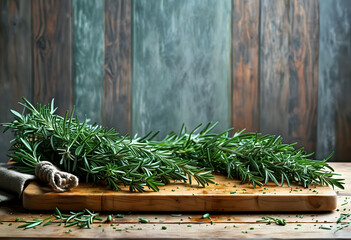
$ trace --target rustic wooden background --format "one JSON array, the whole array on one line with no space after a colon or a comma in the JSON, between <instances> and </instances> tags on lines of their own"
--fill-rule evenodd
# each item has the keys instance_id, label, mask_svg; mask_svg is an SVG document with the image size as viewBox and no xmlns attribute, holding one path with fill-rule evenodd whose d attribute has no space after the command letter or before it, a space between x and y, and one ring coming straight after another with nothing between
<instances>
[{"instance_id":1,"label":"rustic wooden background","mask_svg":"<svg viewBox=\"0 0 351 240\"><path fill-rule=\"evenodd\" d=\"M316 152L316 158L321 159L334 152L334 161L351 161L351 1L347 0L220 0L56 0L0 0L0 123L13 120L9 109L22 110L17 103L24 96L34 102L47 103L54 97L60 114L75 105L79 116L86 114L91 120L116 129L122 134L145 134L151 130L161 130L160 138L172 130L179 130L183 122L190 128L201 122L219 121L218 131L231 127L280 135L288 142L298 141L309 152ZM7 161L6 155L11 135L3 133L0 137L1 162Z\"/></svg>"}]
</instances>

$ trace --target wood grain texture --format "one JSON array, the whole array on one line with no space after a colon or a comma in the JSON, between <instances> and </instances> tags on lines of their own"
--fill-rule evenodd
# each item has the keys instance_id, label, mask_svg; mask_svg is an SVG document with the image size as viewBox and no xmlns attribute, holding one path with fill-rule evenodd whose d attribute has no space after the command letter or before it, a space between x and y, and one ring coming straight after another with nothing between
<instances>
[{"instance_id":1,"label":"wood grain texture","mask_svg":"<svg viewBox=\"0 0 351 240\"><path fill-rule=\"evenodd\" d=\"M262 187L253 188L252 185L245 184L241 185L239 180L231 180L221 175L216 175L214 181L217 184L211 184L205 188L194 185L176 183L160 187L160 191L156 192L146 189L146 193L131 193L128 188L122 186L122 190L118 191L107 190L105 186L95 186L91 183L82 183L76 188L64 193L54 193L50 187L41 185L35 182L30 183L23 193L23 206L29 210L53 210L57 207L62 210L82 210L86 208L96 211L211 211L226 212L234 211L238 212L275 211L330 211L335 209L337 205L336 193L330 187L324 186L318 186L312 189L292 184L291 187L284 185L283 187L270 183Z\"/></svg>"},{"instance_id":2,"label":"wood grain texture","mask_svg":"<svg viewBox=\"0 0 351 240\"><path fill-rule=\"evenodd\" d=\"M288 132L288 138L290 142L298 142L297 147L303 147L309 152L316 152L317 122L318 88L318 67L319 45L319 27L315 27L319 25L319 4L318 0L298 0L296 1L290 1L290 30L291 32L289 42L289 65L290 77L289 84L288 121L289 125Z\"/></svg>"},{"instance_id":3,"label":"wood grain texture","mask_svg":"<svg viewBox=\"0 0 351 240\"><path fill-rule=\"evenodd\" d=\"M351 70L349 64L351 61L351 2L346 0L338 1L328 1L320 1L320 21L319 82L318 122L318 130L317 153L318 158L324 158L334 151L336 152L332 160L339 161L350 161L351 157L351 97L349 93L351 92L351 80L350 82Z\"/></svg>"},{"instance_id":4,"label":"wood grain texture","mask_svg":"<svg viewBox=\"0 0 351 240\"><path fill-rule=\"evenodd\" d=\"M132 0L105 0L105 48L104 71L102 110L102 122L104 126L115 128L120 134L124 135L131 132L131 84L132 62Z\"/></svg>"},{"instance_id":5,"label":"wood grain texture","mask_svg":"<svg viewBox=\"0 0 351 240\"><path fill-rule=\"evenodd\" d=\"M2 0L0 3L0 11L1 15L0 24L0 114L0 122L8 122L13 120L13 116L9 110L14 109L20 112L22 111L22 107L17 102L22 100L22 96L32 101L32 64L31 41L31 2L24 0ZM8 132L5 134L0 134L0 162L7 162L8 159L6 155L10 146L9 142L14 136ZM1 133L4 129L0 129Z\"/></svg>"},{"instance_id":6,"label":"wood grain texture","mask_svg":"<svg viewBox=\"0 0 351 240\"><path fill-rule=\"evenodd\" d=\"M118 238L125 239L258 239L262 238L271 239L346 239L350 238L351 234L348 229L334 233L329 230L319 229L319 226L331 227L334 231L340 225L335 223L322 223L324 224L308 223L304 224L300 227L297 226L298 223L284 226L269 226L265 223L260 223L248 225L247 223L237 223L233 224L225 223L211 225L210 223L204 224L194 224L190 227L187 227L187 224L166 224L162 223L154 224L131 224L133 223L120 224L114 229L108 224L103 224L99 228L100 223L92 224L92 230L72 228L73 232L65 233L68 228L58 227L58 224L52 224L44 228L38 227L34 230L24 230L15 228L21 224L14 222L12 226L5 225L0 225L0 237L35 238L43 238L47 239L56 238L62 239L63 238L106 239ZM162 226L166 226L167 230L162 230ZM117 233L116 229L121 229Z\"/></svg>"},{"instance_id":7,"label":"wood grain texture","mask_svg":"<svg viewBox=\"0 0 351 240\"><path fill-rule=\"evenodd\" d=\"M92 123L96 122L100 125L101 117L101 111L103 88L104 66L104 0L98 0L94 1L88 0L73 0L72 4L73 6L73 71L74 93L74 98L77 114L80 119L84 119L85 115L90 119Z\"/></svg>"},{"instance_id":8,"label":"wood grain texture","mask_svg":"<svg viewBox=\"0 0 351 240\"><path fill-rule=\"evenodd\" d=\"M180 221L176 224L168 224L162 223L152 224L130 223L119 224L116 229L108 223L102 224L97 222L92 225L92 229L76 228L71 228L73 232L67 233L68 228L58 227L58 222L45 227L38 227L35 229L25 230L16 227L23 223L15 222L10 226L7 224L0 225L0 237L32 238L59 239L81 238L86 239L184 239L258 239L262 238L269 239L347 239L351 237L350 229L346 229L333 234L332 230L319 229L319 226L330 227L333 231L341 224L331 223L306 223L301 226L296 226L299 223L282 226L267 225L266 223L246 224L248 223L237 223L233 224L227 223L220 223L212 225L209 222L201 224L194 224L190 227ZM168 227L166 230L162 230L162 226Z\"/></svg>"},{"instance_id":9,"label":"wood grain texture","mask_svg":"<svg viewBox=\"0 0 351 240\"><path fill-rule=\"evenodd\" d=\"M73 102L72 75L72 11L71 0L53 1L55 0L32 0L32 31L33 40L32 44L33 50L33 67L34 85L33 100L42 104L46 104L50 102L52 98L55 98L55 103L59 108L57 113L63 114L68 110L72 108Z\"/></svg>"},{"instance_id":10,"label":"wood grain texture","mask_svg":"<svg viewBox=\"0 0 351 240\"><path fill-rule=\"evenodd\" d=\"M232 21L232 106L232 120L231 127L238 129L247 129L247 131L254 132L259 131L260 114L259 103L259 34L259 19L260 13L259 4L259 0L250 0L246 1L238 0L233 0Z\"/></svg>"},{"instance_id":11,"label":"wood grain texture","mask_svg":"<svg viewBox=\"0 0 351 240\"><path fill-rule=\"evenodd\" d=\"M260 130L264 133L282 135L285 140L289 140L288 128L289 130L288 117L289 87L290 72L289 69L289 21L289 1L279 1L261 0L261 24L260 47Z\"/></svg>"},{"instance_id":12,"label":"wood grain texture","mask_svg":"<svg viewBox=\"0 0 351 240\"><path fill-rule=\"evenodd\" d=\"M318 6L318 0L308 1L299 1L262 1L261 46L260 67L261 93L261 132L282 135L286 142L299 142L298 147L304 147L309 152L315 152L316 142L316 137L318 90L318 53L319 47L318 43L319 35L318 25L319 21Z\"/></svg>"},{"instance_id":13,"label":"wood grain texture","mask_svg":"<svg viewBox=\"0 0 351 240\"><path fill-rule=\"evenodd\" d=\"M156 131L160 130L159 139L166 135L172 130L178 131L183 123L190 129L201 123L206 123L210 121L219 121L216 131L229 128L230 110L230 48L231 0L222 1L208 0L181 1L135 0L133 6L133 86L132 90L133 118L133 134L145 135L150 131Z\"/></svg>"}]
</instances>

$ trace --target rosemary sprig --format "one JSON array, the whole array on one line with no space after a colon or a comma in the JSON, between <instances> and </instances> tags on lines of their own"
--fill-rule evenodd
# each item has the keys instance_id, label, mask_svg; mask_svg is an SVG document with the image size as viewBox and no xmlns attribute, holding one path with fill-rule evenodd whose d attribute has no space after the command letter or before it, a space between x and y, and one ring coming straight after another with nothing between
<instances>
[{"instance_id":1,"label":"rosemary sprig","mask_svg":"<svg viewBox=\"0 0 351 240\"><path fill-rule=\"evenodd\" d=\"M347 218L351 216L351 214L347 213L341 213L339 218L337 219L336 223L340 223Z\"/></svg>"},{"instance_id":2,"label":"rosemary sprig","mask_svg":"<svg viewBox=\"0 0 351 240\"><path fill-rule=\"evenodd\" d=\"M51 215L50 217L43 219L36 218L32 220L23 221L19 221L19 222L23 222L26 223L17 227L18 228L25 228L23 229L35 228L35 227L40 225L44 222L43 226L46 226L52 223L50 222L52 221L47 221L47 220L51 219L53 216ZM44 223L45 221L46 221L48 222Z\"/></svg>"},{"instance_id":3,"label":"rosemary sprig","mask_svg":"<svg viewBox=\"0 0 351 240\"><path fill-rule=\"evenodd\" d=\"M335 233L338 231L348 227L351 225L351 223L347 223L338 227L337 228L334 232Z\"/></svg>"},{"instance_id":4,"label":"rosemary sprig","mask_svg":"<svg viewBox=\"0 0 351 240\"><path fill-rule=\"evenodd\" d=\"M102 221L102 219L98 217L98 213L93 213L87 209L83 211L75 213L76 212L70 212L70 214L62 214L58 208L57 207L54 213L54 214L44 219L35 218L34 220L20 221L26 223L17 227L18 228L22 228L27 229L34 228L39 225L43 224L43 226L46 226L52 223L53 220L60 220L59 226L61 226L63 222L64 223L64 227L79 226L77 227L82 228L86 227L90 229L91 225L94 221L95 220Z\"/></svg>"},{"instance_id":5,"label":"rosemary sprig","mask_svg":"<svg viewBox=\"0 0 351 240\"><path fill-rule=\"evenodd\" d=\"M83 228L86 227L90 229L91 225L94 221L95 220L102 221L102 219L98 217L98 213L94 213L86 209L84 211L75 213L76 212L70 212L70 214L61 214L61 213L57 207L53 216L55 217L55 218L60 220L60 222L59 227L63 222L65 227L78 226L79 228Z\"/></svg>"},{"instance_id":6,"label":"rosemary sprig","mask_svg":"<svg viewBox=\"0 0 351 240\"><path fill-rule=\"evenodd\" d=\"M71 113L67 112L64 117L55 115L54 99L49 105L33 105L23 97L24 103L20 103L24 108L22 113L11 110L15 118L13 122L0 124L6 129L13 131L15 136L12 142L9 155L14 163L12 166L19 171L33 174L36 164L42 160L50 161L64 170L78 175L80 179L97 183L103 182L112 189L119 190L119 185L129 186L130 191L145 191L145 186L157 192L160 186L168 184L172 181L180 181L192 183L193 179L202 187L214 182L212 172L218 172L226 175L230 178L240 179L242 183L250 183L254 187L263 185L270 181L282 186L285 182L290 186L290 182L297 182L307 187L313 184L329 185L343 188L343 179L334 178L338 175L327 163L327 159L320 161L310 159L311 154L306 154L304 149L294 150L294 144L283 144L281 136L266 135L262 136L258 133L245 133L243 129L230 136L230 129L219 134L211 133L217 124L208 124L202 128L200 124L188 134L183 124L179 134L172 132L161 141L154 141L155 134L150 133L143 137L120 137L114 129L107 129L96 124L89 124L86 117L82 123L74 113L74 108Z\"/></svg>"}]
</instances>

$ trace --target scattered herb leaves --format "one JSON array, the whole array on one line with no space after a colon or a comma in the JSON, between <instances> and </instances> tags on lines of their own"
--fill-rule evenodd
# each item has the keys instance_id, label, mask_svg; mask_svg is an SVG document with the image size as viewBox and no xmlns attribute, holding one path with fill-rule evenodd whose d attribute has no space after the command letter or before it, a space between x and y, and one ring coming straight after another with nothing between
<instances>
[{"instance_id":1,"label":"scattered herb leaves","mask_svg":"<svg viewBox=\"0 0 351 240\"><path fill-rule=\"evenodd\" d=\"M76 213L74 212L70 212L70 214L62 214L59 210L57 207L54 213L54 214L44 219L34 218L36 219L24 221L18 221L20 222L24 222L25 224L19 226L16 228L21 228L28 229L33 228L42 224L45 226L51 224L53 219L58 219L60 220L59 227L63 222L65 227L70 227L75 225L79 227L80 228L85 228L83 227L91 228L91 224L95 221L94 220L102 221L102 219L98 217L97 218L98 214L92 212L87 209L81 212Z\"/></svg>"},{"instance_id":2,"label":"scattered herb leaves","mask_svg":"<svg viewBox=\"0 0 351 240\"><path fill-rule=\"evenodd\" d=\"M276 223L278 225L280 225L285 226L286 224L286 223L285 219L281 219L267 216L266 217L262 217L262 219L260 220L255 221L258 222L263 222L268 221L268 224L272 223L270 222L272 221Z\"/></svg>"}]
</instances>

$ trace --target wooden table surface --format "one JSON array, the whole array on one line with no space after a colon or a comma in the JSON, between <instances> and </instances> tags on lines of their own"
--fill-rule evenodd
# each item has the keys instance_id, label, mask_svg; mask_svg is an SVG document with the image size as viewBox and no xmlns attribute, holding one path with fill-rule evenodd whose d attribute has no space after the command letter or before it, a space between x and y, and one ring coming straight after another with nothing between
<instances>
[{"instance_id":1,"label":"wooden table surface","mask_svg":"<svg viewBox=\"0 0 351 240\"><path fill-rule=\"evenodd\" d=\"M16 227L24 223L14 221L17 217L21 220L31 220L34 218L44 218L50 216L51 212L39 211L41 212L29 212L23 209L20 202L9 203L0 205L0 238L110 238L145 238L143 239L154 238L165 239L172 238L177 239L182 238L190 239L209 238L213 239L218 238L331 238L351 238L351 225L335 233L333 232L343 224L335 222L343 212L351 215L351 163L329 163L334 167L336 172L340 173L345 179L345 190L335 189L338 196L338 207L336 211L320 213L313 212L295 213L251 213L247 214L243 213L209 213L214 224L211 224L209 219L202 219L203 212L177 213L177 216L171 216L176 213L139 212L125 213L123 218L116 218L111 222L97 222L93 224L91 229L79 229L76 227L64 228L56 223L46 226L39 226L34 229L29 229L25 230ZM277 225L273 223L269 225L263 222L255 222L265 216L268 216L276 218L285 219L287 224L284 226ZM109 214L117 215L117 212L103 212L99 215L105 220ZM139 216L148 219L150 223L139 223ZM349 217L342 222L351 222L351 217ZM168 229L161 229L164 225Z\"/></svg>"}]
</instances>

